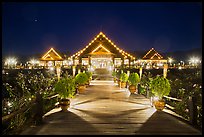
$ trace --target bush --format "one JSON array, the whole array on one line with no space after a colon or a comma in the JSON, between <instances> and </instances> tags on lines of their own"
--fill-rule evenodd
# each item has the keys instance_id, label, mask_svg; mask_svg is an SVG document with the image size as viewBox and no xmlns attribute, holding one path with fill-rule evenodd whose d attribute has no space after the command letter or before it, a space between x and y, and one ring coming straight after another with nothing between
<instances>
[{"instance_id":1,"label":"bush","mask_svg":"<svg viewBox=\"0 0 204 137\"><path fill-rule=\"evenodd\" d=\"M128 75L126 73L122 73L121 72L120 77L121 82L127 82L128 80Z\"/></svg>"},{"instance_id":2,"label":"bush","mask_svg":"<svg viewBox=\"0 0 204 137\"><path fill-rule=\"evenodd\" d=\"M137 85L140 81L139 75L136 73L131 73L128 79L128 81L130 84L131 85Z\"/></svg>"},{"instance_id":3,"label":"bush","mask_svg":"<svg viewBox=\"0 0 204 137\"><path fill-rule=\"evenodd\" d=\"M75 93L75 82L73 78L71 77L63 77L55 84L54 91L59 94L60 97L65 99L68 98L73 98Z\"/></svg>"},{"instance_id":4,"label":"bush","mask_svg":"<svg viewBox=\"0 0 204 137\"><path fill-rule=\"evenodd\" d=\"M87 75L88 79L91 79L92 75L92 72L88 71L86 71L85 74Z\"/></svg>"},{"instance_id":5,"label":"bush","mask_svg":"<svg viewBox=\"0 0 204 137\"><path fill-rule=\"evenodd\" d=\"M78 74L77 74L75 78L75 82L80 85L85 85L85 84L88 80L88 78L86 74L84 73L80 73Z\"/></svg>"},{"instance_id":6,"label":"bush","mask_svg":"<svg viewBox=\"0 0 204 137\"><path fill-rule=\"evenodd\" d=\"M163 96L168 95L169 95L171 89L170 84L168 79L163 77L164 76L155 76L157 77L153 79L150 84L150 88L152 92L154 95L159 97L159 99L162 99Z\"/></svg>"}]
</instances>

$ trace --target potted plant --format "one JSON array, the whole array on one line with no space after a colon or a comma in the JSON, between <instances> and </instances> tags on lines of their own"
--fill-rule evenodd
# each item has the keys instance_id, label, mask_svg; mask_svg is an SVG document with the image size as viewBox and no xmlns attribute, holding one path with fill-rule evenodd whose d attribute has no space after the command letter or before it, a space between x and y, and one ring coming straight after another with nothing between
<instances>
[{"instance_id":1,"label":"potted plant","mask_svg":"<svg viewBox=\"0 0 204 137\"><path fill-rule=\"evenodd\" d=\"M116 71L113 71L112 74L114 81L115 84L116 82Z\"/></svg>"},{"instance_id":2,"label":"potted plant","mask_svg":"<svg viewBox=\"0 0 204 137\"><path fill-rule=\"evenodd\" d=\"M121 87L120 74L122 74L118 71L117 73L116 71L116 77L118 84L119 87Z\"/></svg>"},{"instance_id":3,"label":"potted plant","mask_svg":"<svg viewBox=\"0 0 204 137\"><path fill-rule=\"evenodd\" d=\"M59 94L60 99L59 104L61 107L62 111L67 111L68 107L69 109L70 103L70 98L73 98L75 94L75 82L74 78L70 77L62 77L62 79L61 77L57 83L56 83L54 87L54 91Z\"/></svg>"},{"instance_id":4,"label":"potted plant","mask_svg":"<svg viewBox=\"0 0 204 137\"><path fill-rule=\"evenodd\" d=\"M85 74L87 75L88 79L86 83L86 85L89 85L91 80L92 80L92 72L88 71L86 71Z\"/></svg>"},{"instance_id":5,"label":"potted plant","mask_svg":"<svg viewBox=\"0 0 204 137\"><path fill-rule=\"evenodd\" d=\"M137 89L137 86L140 81L139 75L138 74L133 72L134 73L131 73L128 79L128 83L130 84L129 89L131 93L135 93Z\"/></svg>"},{"instance_id":6,"label":"potted plant","mask_svg":"<svg viewBox=\"0 0 204 137\"><path fill-rule=\"evenodd\" d=\"M165 106L165 101L164 103L163 96L167 95L165 96L169 95L171 88L170 84L168 79L163 77L164 76L157 76L157 77L153 79L150 83L150 88L152 92L158 99L159 100L154 100L153 103L156 109L159 110L163 110Z\"/></svg>"},{"instance_id":7,"label":"potted plant","mask_svg":"<svg viewBox=\"0 0 204 137\"><path fill-rule=\"evenodd\" d=\"M78 91L79 93L83 93L85 90L86 86L85 85L88 80L88 78L86 74L84 73L78 73L75 78L75 82L77 83Z\"/></svg>"},{"instance_id":8,"label":"potted plant","mask_svg":"<svg viewBox=\"0 0 204 137\"><path fill-rule=\"evenodd\" d=\"M120 74L121 88L125 88L126 86L126 84L128 80L128 75L126 73L122 73Z\"/></svg>"}]
</instances>

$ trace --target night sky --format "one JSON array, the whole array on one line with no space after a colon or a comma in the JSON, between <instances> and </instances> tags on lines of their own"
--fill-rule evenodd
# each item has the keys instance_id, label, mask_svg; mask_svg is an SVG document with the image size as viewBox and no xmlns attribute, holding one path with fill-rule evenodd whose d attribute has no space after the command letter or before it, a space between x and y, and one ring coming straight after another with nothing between
<instances>
[{"instance_id":1,"label":"night sky","mask_svg":"<svg viewBox=\"0 0 204 137\"><path fill-rule=\"evenodd\" d=\"M202 3L194 3L190 2L184 3L180 2L174 3L159 3L153 2L137 3L139 2L131 3L118 2L112 3L91 3L87 2L81 3L73 3L69 2L63 3L52 2L42 3L33 3L29 2L25 3L19 2L14 3L2 3L2 55L28 55L45 53L48 49L52 47L61 52L69 52L74 53L83 48L101 31L119 47L127 51L135 51L139 50L146 51L153 47L160 52L167 52L181 50L187 50L202 47Z\"/></svg>"}]
</instances>

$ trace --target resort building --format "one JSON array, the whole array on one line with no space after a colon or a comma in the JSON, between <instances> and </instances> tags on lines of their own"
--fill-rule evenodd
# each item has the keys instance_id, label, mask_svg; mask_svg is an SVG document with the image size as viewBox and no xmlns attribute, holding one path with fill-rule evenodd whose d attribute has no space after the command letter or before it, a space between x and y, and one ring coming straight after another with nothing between
<instances>
[{"instance_id":1,"label":"resort building","mask_svg":"<svg viewBox=\"0 0 204 137\"><path fill-rule=\"evenodd\" d=\"M40 66L42 66L46 68L57 66L57 65L65 67L78 66L82 66L91 70L95 70L97 68L105 68L111 70L115 68L126 67L135 66L139 67L141 66L144 68L158 68L163 67L163 63L167 63L167 59L166 59L162 56L153 48L148 51L141 59L136 60L136 57L126 52L122 49L117 46L102 32L100 32L89 44L79 51L71 56L67 57L66 56L68 55L62 54L58 52L52 48L47 51L40 59L39 67Z\"/></svg>"},{"instance_id":2,"label":"resort building","mask_svg":"<svg viewBox=\"0 0 204 137\"><path fill-rule=\"evenodd\" d=\"M137 65L142 66L142 67L147 69L152 68L160 68L162 67L163 69L163 65L166 64L167 64L167 59L166 59L153 48L152 48L141 58L143 59L138 59L136 62Z\"/></svg>"},{"instance_id":3,"label":"resort building","mask_svg":"<svg viewBox=\"0 0 204 137\"><path fill-rule=\"evenodd\" d=\"M91 69L102 68L106 68L111 69L116 68L122 66L128 66L135 61L136 58L114 44L110 39L106 37L106 35L101 32L87 45L87 46L73 55L67 60L72 61L72 64L76 66L77 65L81 65L86 66Z\"/></svg>"},{"instance_id":4,"label":"resort building","mask_svg":"<svg viewBox=\"0 0 204 137\"><path fill-rule=\"evenodd\" d=\"M39 67L40 66L42 66L46 68L53 67L58 65L62 66L63 64L63 60L64 62L65 58L63 58L63 56L58 53L52 48L44 54L40 59Z\"/></svg>"}]
</instances>

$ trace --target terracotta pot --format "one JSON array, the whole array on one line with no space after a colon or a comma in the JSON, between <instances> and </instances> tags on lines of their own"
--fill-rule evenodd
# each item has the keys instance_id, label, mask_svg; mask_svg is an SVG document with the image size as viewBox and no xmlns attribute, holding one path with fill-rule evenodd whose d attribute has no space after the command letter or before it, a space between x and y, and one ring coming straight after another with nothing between
<instances>
[{"instance_id":1,"label":"terracotta pot","mask_svg":"<svg viewBox=\"0 0 204 137\"><path fill-rule=\"evenodd\" d=\"M84 93L84 92L86 88L86 86L84 85L79 85L78 88L78 93L81 94L79 93Z\"/></svg>"},{"instance_id":2,"label":"terracotta pot","mask_svg":"<svg viewBox=\"0 0 204 137\"><path fill-rule=\"evenodd\" d=\"M129 88L129 90L132 94L136 92L136 85L130 85Z\"/></svg>"},{"instance_id":3,"label":"terracotta pot","mask_svg":"<svg viewBox=\"0 0 204 137\"><path fill-rule=\"evenodd\" d=\"M164 109L165 105L165 101L163 100L156 100L158 101L154 101L154 105L155 107L158 111L162 111Z\"/></svg>"},{"instance_id":4,"label":"terracotta pot","mask_svg":"<svg viewBox=\"0 0 204 137\"><path fill-rule=\"evenodd\" d=\"M59 103L60 106L63 112L66 112L70 105L70 100L68 99L61 99Z\"/></svg>"},{"instance_id":5,"label":"terracotta pot","mask_svg":"<svg viewBox=\"0 0 204 137\"><path fill-rule=\"evenodd\" d=\"M126 88L126 82L121 82L121 88Z\"/></svg>"}]
</instances>

